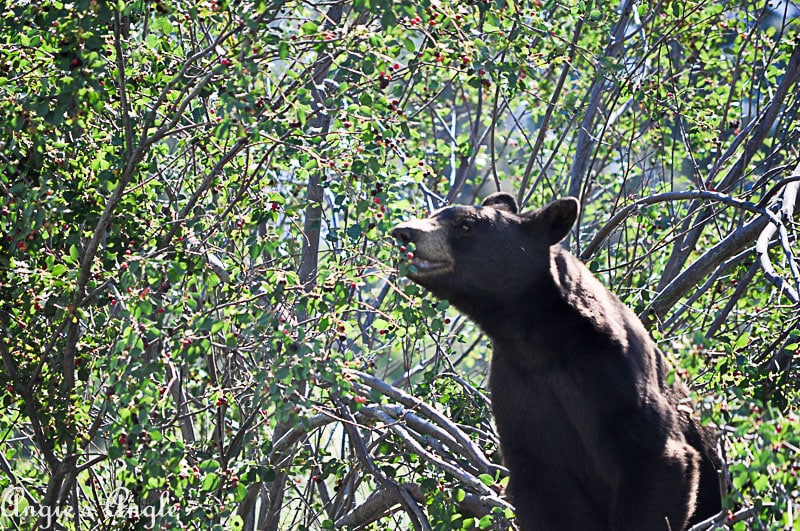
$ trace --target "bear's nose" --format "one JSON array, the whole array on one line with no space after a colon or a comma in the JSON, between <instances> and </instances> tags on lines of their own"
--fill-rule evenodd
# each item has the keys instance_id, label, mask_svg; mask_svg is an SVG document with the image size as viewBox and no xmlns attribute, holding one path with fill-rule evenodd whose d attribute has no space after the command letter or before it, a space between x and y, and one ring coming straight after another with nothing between
<instances>
[{"instance_id":1,"label":"bear's nose","mask_svg":"<svg viewBox=\"0 0 800 531\"><path fill-rule=\"evenodd\" d=\"M401 225L392 230L391 234L395 239L400 240L403 244L407 244L413 242L416 231L410 227Z\"/></svg>"}]
</instances>

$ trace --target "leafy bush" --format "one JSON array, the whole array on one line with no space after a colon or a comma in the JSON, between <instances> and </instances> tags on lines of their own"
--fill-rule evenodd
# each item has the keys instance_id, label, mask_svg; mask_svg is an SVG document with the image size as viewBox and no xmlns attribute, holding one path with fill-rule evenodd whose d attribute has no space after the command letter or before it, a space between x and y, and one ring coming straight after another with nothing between
<instances>
[{"instance_id":1,"label":"leafy bush","mask_svg":"<svg viewBox=\"0 0 800 531\"><path fill-rule=\"evenodd\" d=\"M401 277L403 251L388 235L395 223L449 202L471 203L501 186L530 208L566 193L581 197L584 212L569 244L600 278L641 314L681 376L696 384L699 416L719 428L728 512L700 528L781 529L797 527L799 453L797 227L793 217L798 185L798 78L800 70L796 7L723 3L471 2L381 2L358 0L330 3L202 1L47 1L9 6L0 21L0 184L3 194L0 212L0 402L0 524L5 528L307 529L353 528L434 529L506 528L513 520L513 507L502 497L506 479L483 387L491 346L472 324Z\"/></svg>"}]
</instances>

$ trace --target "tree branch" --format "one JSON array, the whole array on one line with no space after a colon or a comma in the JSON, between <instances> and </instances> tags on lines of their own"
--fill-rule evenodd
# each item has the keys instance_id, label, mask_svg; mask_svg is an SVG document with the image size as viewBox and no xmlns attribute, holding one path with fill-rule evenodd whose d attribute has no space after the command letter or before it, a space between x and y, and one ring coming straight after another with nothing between
<instances>
[{"instance_id":1,"label":"tree branch","mask_svg":"<svg viewBox=\"0 0 800 531\"><path fill-rule=\"evenodd\" d=\"M750 136L743 149L743 153L715 188L725 192L743 177L747 165L763 144L783 108L783 102L800 76L800 46L796 46L787 65L785 74L763 112L734 139L734 145L750 134ZM684 227L685 235L677 240L666 266L658 289L661 290L675 278L696 246L702 232L705 221L710 217L712 212L707 208L702 208L691 223L687 220ZM689 215L699 210L699 204L691 204L688 209ZM716 163L715 169L719 167L726 158L732 155L731 151ZM712 172L706 180L709 185L714 176Z\"/></svg>"},{"instance_id":2,"label":"tree branch","mask_svg":"<svg viewBox=\"0 0 800 531\"><path fill-rule=\"evenodd\" d=\"M756 210L761 214L734 231L704 254L660 291L647 308L639 316L649 326L653 326L655 322L659 322L686 292L691 289L723 262L752 244L769 223L782 224L769 209L755 205ZM800 186L800 182L792 179L785 187ZM794 200L794 194L788 198Z\"/></svg>"},{"instance_id":3,"label":"tree branch","mask_svg":"<svg viewBox=\"0 0 800 531\"><path fill-rule=\"evenodd\" d=\"M456 440L469 459L476 463L481 463L492 473L498 472L508 473L503 467L489 463L481 451L470 438L449 419L431 406L399 389L394 387L371 375L356 370L345 370L345 372L356 377L363 383L385 396L393 399L410 409L420 412L432 420Z\"/></svg>"},{"instance_id":4,"label":"tree branch","mask_svg":"<svg viewBox=\"0 0 800 531\"><path fill-rule=\"evenodd\" d=\"M607 222L603 226L584 249L580 255L581 261L586 261L592 256L607 237L629 216L635 211L644 206L671 201L696 200L709 200L718 202L744 210L760 214L765 214L765 208L750 202L736 199L728 195L717 192L696 190L692 191L667 192L646 197L638 200L622 208Z\"/></svg>"},{"instance_id":5,"label":"tree branch","mask_svg":"<svg viewBox=\"0 0 800 531\"><path fill-rule=\"evenodd\" d=\"M794 304L800 304L800 273L792 253L785 224L792 220L800 182L795 181L786 185L783 191L781 208L779 212L780 218L776 218L763 229L756 242L756 254L760 265L767 279L774 285ZM768 253L769 243L776 232L778 232L780 241L791 272L797 287L793 287L781 276L775 272ZM795 169L795 173L800 173L800 163Z\"/></svg>"},{"instance_id":6,"label":"tree branch","mask_svg":"<svg viewBox=\"0 0 800 531\"><path fill-rule=\"evenodd\" d=\"M359 461L365 468L378 482L383 488L391 492L393 497L399 501L411 519L415 530L431 531L430 525L411 494L387 477L375 464L370 456L363 439L356 428L356 423L350 412L340 399L334 399L341 417L345 419L343 426Z\"/></svg>"}]
</instances>

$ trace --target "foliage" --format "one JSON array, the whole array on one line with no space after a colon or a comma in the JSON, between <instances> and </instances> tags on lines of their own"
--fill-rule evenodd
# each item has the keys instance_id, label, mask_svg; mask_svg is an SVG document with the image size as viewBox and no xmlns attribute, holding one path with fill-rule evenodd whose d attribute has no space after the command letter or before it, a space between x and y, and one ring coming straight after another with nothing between
<instances>
[{"instance_id":1,"label":"foliage","mask_svg":"<svg viewBox=\"0 0 800 531\"><path fill-rule=\"evenodd\" d=\"M0 221L0 402L0 523L4 529L79 528L315 529L348 528L484 529L508 527L514 510L502 496L505 479L483 385L491 349L477 328L402 278L402 253L388 235L394 223L448 202L471 202L502 186L531 208L566 193L581 197L583 217L569 244L620 297L640 312L682 377L696 383L699 416L718 427L727 462L727 513L702 528L796 529L800 461L796 231L800 51L796 9L790 4L727 2L460 2L347 0L331 3L274 1L79 0L72 2L17 2L0 15Z\"/></svg>"}]
</instances>

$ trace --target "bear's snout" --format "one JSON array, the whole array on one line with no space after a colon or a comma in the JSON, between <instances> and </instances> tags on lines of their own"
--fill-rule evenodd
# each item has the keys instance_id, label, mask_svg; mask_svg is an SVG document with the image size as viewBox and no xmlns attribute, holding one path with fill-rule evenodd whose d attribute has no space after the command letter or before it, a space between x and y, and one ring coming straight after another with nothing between
<instances>
[{"instance_id":1,"label":"bear's snout","mask_svg":"<svg viewBox=\"0 0 800 531\"><path fill-rule=\"evenodd\" d=\"M446 238L446 232L445 228L429 219L415 219L400 224L391 231L391 235L403 245L407 246L413 243L413 248L408 249L408 264L415 267L408 271L409 278L418 282L422 278L443 273L452 269L453 261L449 244Z\"/></svg>"},{"instance_id":2,"label":"bear's snout","mask_svg":"<svg viewBox=\"0 0 800 531\"><path fill-rule=\"evenodd\" d=\"M410 227L405 224L401 224L395 228L391 231L391 235L402 243L405 244L414 243L417 231Z\"/></svg>"}]
</instances>

